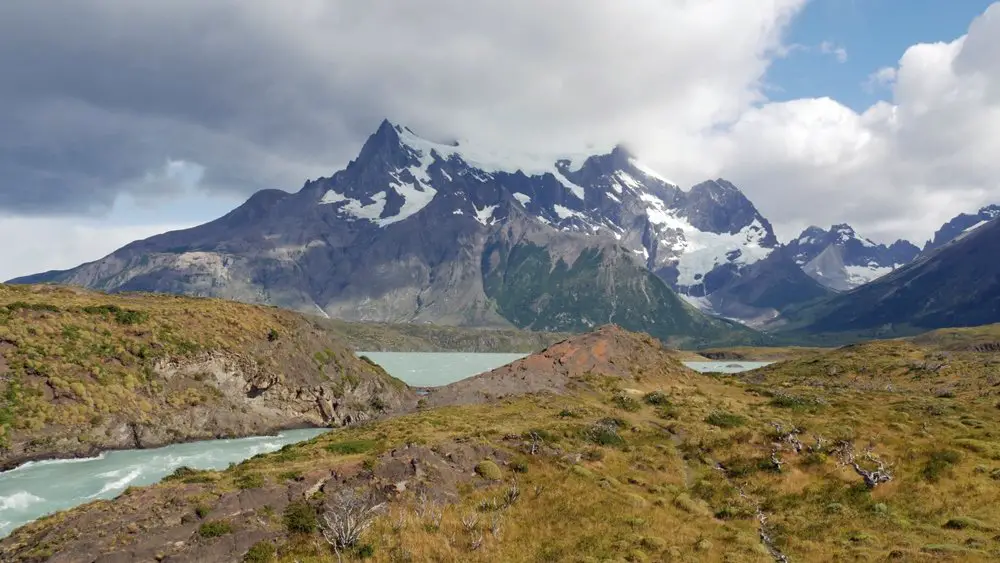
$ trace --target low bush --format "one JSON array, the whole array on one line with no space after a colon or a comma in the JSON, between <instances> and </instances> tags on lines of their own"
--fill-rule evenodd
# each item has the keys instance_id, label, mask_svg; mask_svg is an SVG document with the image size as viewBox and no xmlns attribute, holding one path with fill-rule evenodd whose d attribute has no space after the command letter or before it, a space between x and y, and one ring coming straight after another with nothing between
<instances>
[{"instance_id":1,"label":"low bush","mask_svg":"<svg viewBox=\"0 0 1000 563\"><path fill-rule=\"evenodd\" d=\"M291 533L308 534L315 532L318 526L317 514L313 506L305 502L300 501L289 504L284 511L283 516L283 520L286 530Z\"/></svg>"},{"instance_id":2,"label":"low bush","mask_svg":"<svg viewBox=\"0 0 1000 563\"><path fill-rule=\"evenodd\" d=\"M922 475L928 481L933 482L937 482L951 467L959 462L961 458L961 454L953 450L937 450L931 452L922 469Z\"/></svg>"},{"instance_id":3,"label":"low bush","mask_svg":"<svg viewBox=\"0 0 1000 563\"><path fill-rule=\"evenodd\" d=\"M665 406L670 403L668 395L660 391L653 391L644 395L643 399L647 404L657 406Z\"/></svg>"},{"instance_id":4,"label":"low bush","mask_svg":"<svg viewBox=\"0 0 1000 563\"><path fill-rule=\"evenodd\" d=\"M619 391L613 395L612 400L613 404L619 408L628 412L635 412L641 409L641 404L634 398L625 392Z\"/></svg>"},{"instance_id":5,"label":"low bush","mask_svg":"<svg viewBox=\"0 0 1000 563\"><path fill-rule=\"evenodd\" d=\"M476 474L487 480L498 481L502 479L503 475L501 470L497 464L490 460L485 460L476 465L475 470Z\"/></svg>"},{"instance_id":6,"label":"low bush","mask_svg":"<svg viewBox=\"0 0 1000 563\"><path fill-rule=\"evenodd\" d=\"M705 422L714 426L722 428L732 428L744 426L747 422L746 418L736 414L723 411L715 411L706 417Z\"/></svg>"},{"instance_id":7,"label":"low bush","mask_svg":"<svg viewBox=\"0 0 1000 563\"><path fill-rule=\"evenodd\" d=\"M199 527L198 532L201 537L206 538L211 538L218 537L232 533L232 527L229 522L221 521L213 521L204 523Z\"/></svg>"},{"instance_id":8,"label":"low bush","mask_svg":"<svg viewBox=\"0 0 1000 563\"><path fill-rule=\"evenodd\" d=\"M328 452L340 455L350 455L364 453L373 449L377 446L377 442L373 440L351 440L337 443L328 444L325 448Z\"/></svg>"},{"instance_id":9,"label":"low bush","mask_svg":"<svg viewBox=\"0 0 1000 563\"><path fill-rule=\"evenodd\" d=\"M265 541L259 541L253 545L243 557L243 563L269 563L273 561L275 556L276 551L275 547L272 543Z\"/></svg>"}]
</instances>

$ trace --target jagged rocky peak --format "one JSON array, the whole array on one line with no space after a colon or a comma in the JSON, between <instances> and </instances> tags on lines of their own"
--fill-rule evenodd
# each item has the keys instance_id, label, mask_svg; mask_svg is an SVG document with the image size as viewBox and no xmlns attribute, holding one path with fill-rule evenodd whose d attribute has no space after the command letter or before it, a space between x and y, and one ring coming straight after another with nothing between
<instances>
[{"instance_id":1,"label":"jagged rocky peak","mask_svg":"<svg viewBox=\"0 0 1000 563\"><path fill-rule=\"evenodd\" d=\"M912 261L920 250L910 242L901 239L888 246L876 243L858 233L852 226L843 223L832 225L828 231L812 225L804 230L799 237L786 245L795 261L805 272L825 286L840 291L848 290L878 278Z\"/></svg>"},{"instance_id":2,"label":"jagged rocky peak","mask_svg":"<svg viewBox=\"0 0 1000 563\"><path fill-rule=\"evenodd\" d=\"M746 230L747 235L763 247L770 248L777 246L778 242L771 225L759 212L743 192L729 181L720 178L697 184L684 194L681 215L687 218L696 228L710 232L736 234Z\"/></svg>"},{"instance_id":3,"label":"jagged rocky peak","mask_svg":"<svg viewBox=\"0 0 1000 563\"><path fill-rule=\"evenodd\" d=\"M1000 205L994 205L983 206L977 213L971 214L963 213L955 217L943 225L934 235L932 239L926 242L923 250L924 254L938 248L1000 217Z\"/></svg>"}]
</instances>

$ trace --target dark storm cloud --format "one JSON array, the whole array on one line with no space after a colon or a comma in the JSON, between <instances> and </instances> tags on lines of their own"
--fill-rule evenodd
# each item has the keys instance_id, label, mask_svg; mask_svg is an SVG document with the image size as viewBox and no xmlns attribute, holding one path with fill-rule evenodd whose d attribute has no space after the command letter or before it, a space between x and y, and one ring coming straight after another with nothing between
<instances>
[{"instance_id":1,"label":"dark storm cloud","mask_svg":"<svg viewBox=\"0 0 1000 563\"><path fill-rule=\"evenodd\" d=\"M169 182L144 182L171 159L205 167L201 189L248 193L268 186L294 190L306 179L331 172L351 158L366 135L386 116L430 134L473 137L529 149L593 141L674 140L735 116L758 95L756 82L766 66L766 51L776 46L778 31L802 0L770 0L753 4L723 0L705 2L640 0L624 3L539 1L469 2L463 0L342 2L310 0L292 2L79 0L61 3L7 2L0 5L0 210L17 213L81 213L105 211L119 193L171 190ZM636 132L655 127L667 133Z\"/></svg>"}]
</instances>

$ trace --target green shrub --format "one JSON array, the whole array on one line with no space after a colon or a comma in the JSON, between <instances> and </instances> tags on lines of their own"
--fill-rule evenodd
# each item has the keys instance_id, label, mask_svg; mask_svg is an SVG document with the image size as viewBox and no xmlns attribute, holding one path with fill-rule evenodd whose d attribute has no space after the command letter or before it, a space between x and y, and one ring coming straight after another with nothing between
<instances>
[{"instance_id":1,"label":"green shrub","mask_svg":"<svg viewBox=\"0 0 1000 563\"><path fill-rule=\"evenodd\" d=\"M201 537L208 538L218 537L232 533L232 527L229 522L221 521L213 521L204 523L199 527L198 532Z\"/></svg>"},{"instance_id":2,"label":"green shrub","mask_svg":"<svg viewBox=\"0 0 1000 563\"><path fill-rule=\"evenodd\" d=\"M120 310L115 313L115 321L120 324L125 325L131 325L140 324L148 320L149 316L147 312L134 310Z\"/></svg>"},{"instance_id":3,"label":"green shrub","mask_svg":"<svg viewBox=\"0 0 1000 563\"><path fill-rule=\"evenodd\" d=\"M510 463L510 469L517 473L528 473L528 463L523 459L516 459Z\"/></svg>"},{"instance_id":4,"label":"green shrub","mask_svg":"<svg viewBox=\"0 0 1000 563\"><path fill-rule=\"evenodd\" d=\"M175 480L180 480L197 474L201 472L186 466L181 466L174 470L174 472L167 476L162 480L166 481Z\"/></svg>"},{"instance_id":5,"label":"green shrub","mask_svg":"<svg viewBox=\"0 0 1000 563\"><path fill-rule=\"evenodd\" d=\"M609 419L603 419L592 426L585 431L585 438L589 441L602 446L620 446L624 444L624 439L619 435L618 430L620 426L616 421Z\"/></svg>"},{"instance_id":6,"label":"green shrub","mask_svg":"<svg viewBox=\"0 0 1000 563\"><path fill-rule=\"evenodd\" d=\"M310 534L316 531L318 524L316 511L313 506L305 502L299 501L288 504L283 514L283 519L286 530L291 533Z\"/></svg>"},{"instance_id":7,"label":"green shrub","mask_svg":"<svg viewBox=\"0 0 1000 563\"><path fill-rule=\"evenodd\" d=\"M786 408L794 410L814 410L824 405L824 402L816 398L793 395L778 392L774 395L769 405L780 408Z\"/></svg>"},{"instance_id":8,"label":"green shrub","mask_svg":"<svg viewBox=\"0 0 1000 563\"><path fill-rule=\"evenodd\" d=\"M660 391L654 391L644 395L643 399L647 404L657 406L665 406L670 403L668 395Z\"/></svg>"},{"instance_id":9,"label":"green shrub","mask_svg":"<svg viewBox=\"0 0 1000 563\"><path fill-rule=\"evenodd\" d=\"M961 460L961 454L953 450L937 450L930 453L928 460L925 463L922 470L922 474L925 479L931 482L935 482L939 480L943 474Z\"/></svg>"},{"instance_id":10,"label":"green shrub","mask_svg":"<svg viewBox=\"0 0 1000 563\"><path fill-rule=\"evenodd\" d=\"M615 406L625 411L631 412L635 412L643 406L625 391L617 391L611 398L611 402L615 404Z\"/></svg>"},{"instance_id":11,"label":"green shrub","mask_svg":"<svg viewBox=\"0 0 1000 563\"><path fill-rule=\"evenodd\" d=\"M195 507L195 513L198 517L203 519L207 516L210 511L210 507L200 504Z\"/></svg>"},{"instance_id":12,"label":"green shrub","mask_svg":"<svg viewBox=\"0 0 1000 563\"><path fill-rule=\"evenodd\" d=\"M476 465L475 472L483 478L488 480L495 481L501 480L503 476L501 470L497 464L490 460L485 460Z\"/></svg>"},{"instance_id":13,"label":"green shrub","mask_svg":"<svg viewBox=\"0 0 1000 563\"><path fill-rule=\"evenodd\" d=\"M374 557L375 553L375 547L370 544L363 544L365 545L358 546L355 551L356 555L361 559L368 559Z\"/></svg>"},{"instance_id":14,"label":"green shrub","mask_svg":"<svg viewBox=\"0 0 1000 563\"><path fill-rule=\"evenodd\" d=\"M240 489L250 489L263 487L265 483L263 475L256 473L247 473L236 478L235 483Z\"/></svg>"},{"instance_id":15,"label":"green shrub","mask_svg":"<svg viewBox=\"0 0 1000 563\"><path fill-rule=\"evenodd\" d=\"M992 531L992 527L985 523L976 519L967 517L956 517L948 520L943 526L944 528L957 530L968 529L987 532Z\"/></svg>"},{"instance_id":16,"label":"green shrub","mask_svg":"<svg viewBox=\"0 0 1000 563\"><path fill-rule=\"evenodd\" d=\"M329 444L325 448L328 452L340 455L350 455L364 453L373 449L377 446L377 442L373 440L351 440Z\"/></svg>"},{"instance_id":17,"label":"green shrub","mask_svg":"<svg viewBox=\"0 0 1000 563\"><path fill-rule=\"evenodd\" d=\"M276 550L275 547L272 543L265 541L259 541L253 545L243 557L243 563L268 563L273 562Z\"/></svg>"},{"instance_id":18,"label":"green shrub","mask_svg":"<svg viewBox=\"0 0 1000 563\"><path fill-rule=\"evenodd\" d=\"M743 416L723 411L713 411L705 420L706 423L722 428L733 428L743 426L747 423L747 419Z\"/></svg>"}]
</instances>

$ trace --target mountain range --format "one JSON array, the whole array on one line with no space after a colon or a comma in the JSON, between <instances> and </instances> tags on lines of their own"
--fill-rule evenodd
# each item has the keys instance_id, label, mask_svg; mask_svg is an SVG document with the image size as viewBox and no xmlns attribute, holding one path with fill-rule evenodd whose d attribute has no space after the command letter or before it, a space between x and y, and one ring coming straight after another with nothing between
<instances>
[{"instance_id":1,"label":"mountain range","mask_svg":"<svg viewBox=\"0 0 1000 563\"><path fill-rule=\"evenodd\" d=\"M796 239L782 246L769 222L737 187L721 177L684 189L636 159L623 145L603 153L548 159L502 155L466 142L439 143L420 137L408 128L383 121L348 166L330 176L309 181L296 193L262 190L227 215L200 226L136 241L99 260L65 271L53 271L17 279L13 283L62 282L107 291L150 291L219 297L278 306L345 320L426 323L463 326L515 327L549 331L582 331L610 321L681 344L760 342L764 337L742 326L783 326L786 311L803 310L902 269L922 251L902 239L888 246L868 241L848 225L807 229ZM1000 210L996 207L956 218L939 231L923 252L937 249Z\"/></svg>"},{"instance_id":2,"label":"mountain range","mask_svg":"<svg viewBox=\"0 0 1000 563\"><path fill-rule=\"evenodd\" d=\"M842 333L854 334L860 337L875 337L909 335L937 328L984 325L997 322L1000 317L1000 263L995 258L1000 250L1000 219L993 219L966 229L950 240L940 237L941 245L925 252L912 263L849 292L786 311L785 316L772 327L778 330L792 330L807 334Z\"/></svg>"}]
</instances>

